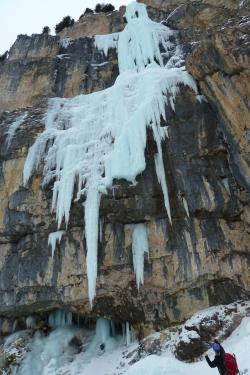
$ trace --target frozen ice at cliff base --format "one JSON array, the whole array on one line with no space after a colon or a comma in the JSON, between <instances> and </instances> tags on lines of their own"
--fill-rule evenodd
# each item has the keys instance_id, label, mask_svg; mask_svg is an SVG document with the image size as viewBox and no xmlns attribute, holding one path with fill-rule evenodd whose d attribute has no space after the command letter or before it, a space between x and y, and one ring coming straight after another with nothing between
<instances>
[{"instance_id":1,"label":"frozen ice at cliff base","mask_svg":"<svg viewBox=\"0 0 250 375\"><path fill-rule=\"evenodd\" d=\"M46 336L38 332L32 337L28 343L28 350L20 366L16 368L15 375L33 375L34 368L36 370L35 374L40 375L48 375L77 374L84 373L84 368L93 360L103 354L108 355L120 348L124 351L126 342L130 344L132 340L131 336L131 332L128 328L123 337L120 332L116 332L114 322L101 318L97 319L95 332L81 328L77 328L71 324L70 314L62 310L57 310L49 315L50 325L56 328ZM71 342L74 337L77 337L82 344L80 354L78 354ZM13 341L25 334L25 331L13 335ZM5 347L9 346L11 342L11 337L5 341ZM104 351L99 350L101 343L105 345ZM80 367L83 372L78 371Z\"/></svg>"},{"instance_id":2,"label":"frozen ice at cliff base","mask_svg":"<svg viewBox=\"0 0 250 375\"><path fill-rule=\"evenodd\" d=\"M54 328L68 326L72 325L72 314L71 312L59 309L50 313L49 316L48 322L50 327Z\"/></svg>"},{"instance_id":3,"label":"frozen ice at cliff base","mask_svg":"<svg viewBox=\"0 0 250 375\"><path fill-rule=\"evenodd\" d=\"M4 346L7 350L9 354L16 354L20 355L20 347L15 346L19 337L22 342L22 337L31 337L26 347L26 355L19 367L14 366L17 371L12 374L19 375L33 375L33 369L36 369L35 375L60 375L64 374L77 375L93 375L97 374L114 375L122 374L135 375L209 375L216 374L216 369L210 369L204 358L194 363L187 363L177 360L174 356L171 350L171 346L172 336L165 349L163 347L160 355L150 355L146 357L142 357L138 362L131 364L134 352L135 356L137 352L137 344L133 343L126 349L124 337L116 333L112 328L112 322L104 319L98 319L96 327L96 331L89 331L85 329L71 326L58 327L47 336L36 334L32 337L28 336L28 331L17 332L5 339ZM223 343L225 350L230 353L235 353L238 361L239 369L245 374L249 374L250 368L249 358L250 346L250 317L245 317L238 328ZM194 325L206 317L208 321L217 312L220 316L219 320L227 310L221 306L216 306L197 313L190 319L181 326L182 332L186 325ZM71 347L70 342L74 336L79 337L83 343L82 352L78 353ZM100 353L99 348L101 343L105 343L105 351ZM155 333L157 339L161 333ZM210 351L210 358L213 358L213 353ZM27 348L31 350L27 354ZM127 356L128 352L133 355ZM228 317L224 314L226 321ZM179 334L173 332L172 335Z\"/></svg>"},{"instance_id":4,"label":"frozen ice at cliff base","mask_svg":"<svg viewBox=\"0 0 250 375\"><path fill-rule=\"evenodd\" d=\"M77 182L78 188L75 200L85 196L85 232L87 248L87 260L88 292L91 305L95 295L97 272L97 254L100 197L112 186L114 179L125 179L132 183L136 183L136 177L145 170L146 164L144 155L147 139L147 128L151 128L157 147L155 158L156 173L163 192L165 206L170 223L171 215L161 144L167 134L167 129L161 126L161 119L167 121L165 110L168 105L175 111L175 98L181 85L187 85L197 94L195 82L183 67L170 67L174 64L164 66L161 49L166 56L173 47L169 40L172 30L149 19L144 4L132 3L127 7L126 14L128 23L123 31L114 35L96 37L96 45L107 52L110 47L117 47L120 73L114 85L108 89L87 95L80 95L70 99L58 98L50 99L43 133L39 135L30 150L24 167L23 178L25 186L35 169L42 160L44 164L44 184L54 181L52 207L55 211L59 229L64 219L68 226L71 204L74 193L74 187ZM170 57L179 66L180 59L178 45L175 58ZM137 284L143 281L143 277L137 275ZM144 269L142 264L137 269Z\"/></svg>"}]
</instances>

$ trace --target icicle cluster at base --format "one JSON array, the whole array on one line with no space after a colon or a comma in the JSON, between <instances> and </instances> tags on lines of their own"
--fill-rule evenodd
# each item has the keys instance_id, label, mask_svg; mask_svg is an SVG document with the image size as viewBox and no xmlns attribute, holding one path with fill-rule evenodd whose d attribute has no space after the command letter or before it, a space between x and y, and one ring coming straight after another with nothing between
<instances>
[{"instance_id":1,"label":"icicle cluster at base","mask_svg":"<svg viewBox=\"0 0 250 375\"><path fill-rule=\"evenodd\" d=\"M91 305L96 292L99 209L101 195L111 188L114 180L122 178L135 184L137 175L145 170L146 164L144 155L147 139L147 128L151 128L157 147L155 158L156 173L163 192L165 205L170 223L171 216L167 185L163 161L161 143L167 135L167 127L161 127L161 119L166 120L166 105L175 110L174 103L180 85L187 85L197 94L196 83L183 67L179 67L180 57L178 47L175 56L171 56L169 65L164 66L160 46L166 57L173 46L168 37L174 33L168 28L149 19L144 4L132 3L127 7L126 16L128 23L123 32L96 38L96 45L107 53L109 48L117 47L120 73L114 85L108 89L87 95L80 95L70 99L58 98L50 99L45 122L45 131L39 135L30 150L24 166L23 177L25 186L40 162L44 161L44 185L54 181L52 207L55 211L59 229L64 219L67 227L68 224L75 183L78 182L77 200L85 195L85 232L87 248L87 260L88 292ZM134 263L137 274L137 284L143 283L143 269L141 259L147 247L141 248L134 238L135 248ZM53 251L58 236L54 235L48 239ZM138 230L141 236L143 230Z\"/></svg>"},{"instance_id":2,"label":"icicle cluster at base","mask_svg":"<svg viewBox=\"0 0 250 375\"><path fill-rule=\"evenodd\" d=\"M128 346L133 342L135 341L135 333L132 327L133 326L130 326L129 322L126 322L124 325L123 332L123 336L125 339L127 347Z\"/></svg>"},{"instance_id":3,"label":"icicle cluster at base","mask_svg":"<svg viewBox=\"0 0 250 375\"><path fill-rule=\"evenodd\" d=\"M120 330L116 330L117 326L117 324L115 321L102 318L98 318L96 322L95 344L97 347L102 344L106 344L110 338L115 338L115 337L120 335ZM129 345L133 342L135 341L135 333L132 326L130 326L129 322L124 322L126 323L122 323L122 334L124 343L128 346Z\"/></svg>"},{"instance_id":4,"label":"icicle cluster at base","mask_svg":"<svg viewBox=\"0 0 250 375\"><path fill-rule=\"evenodd\" d=\"M72 325L72 313L68 311L58 309L58 310L51 312L49 315L48 323L50 327L54 328L61 327L69 325Z\"/></svg>"},{"instance_id":5,"label":"icicle cluster at base","mask_svg":"<svg viewBox=\"0 0 250 375\"><path fill-rule=\"evenodd\" d=\"M110 337L111 333L111 321L107 320L108 319L98 318L96 322L96 338L100 340L101 343L105 343L108 338Z\"/></svg>"}]
</instances>

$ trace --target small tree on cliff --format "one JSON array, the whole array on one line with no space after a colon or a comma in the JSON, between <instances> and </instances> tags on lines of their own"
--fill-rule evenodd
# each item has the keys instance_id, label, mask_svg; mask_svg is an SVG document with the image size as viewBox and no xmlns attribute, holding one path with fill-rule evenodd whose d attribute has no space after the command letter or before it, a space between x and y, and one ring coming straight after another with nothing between
<instances>
[{"instance_id":1,"label":"small tree on cliff","mask_svg":"<svg viewBox=\"0 0 250 375\"><path fill-rule=\"evenodd\" d=\"M79 20L86 16L87 15L94 14L94 11L90 8L86 8L84 12L79 18Z\"/></svg>"},{"instance_id":2,"label":"small tree on cliff","mask_svg":"<svg viewBox=\"0 0 250 375\"><path fill-rule=\"evenodd\" d=\"M98 3L95 8L95 12L97 13L104 12L112 12L115 8L112 4L108 3L110 4L102 4Z\"/></svg>"},{"instance_id":3,"label":"small tree on cliff","mask_svg":"<svg viewBox=\"0 0 250 375\"><path fill-rule=\"evenodd\" d=\"M107 4L106 3L103 7L102 11L105 12L111 12L115 10L115 7L110 3Z\"/></svg>"},{"instance_id":4,"label":"small tree on cliff","mask_svg":"<svg viewBox=\"0 0 250 375\"><path fill-rule=\"evenodd\" d=\"M84 14L85 15L89 14L93 14L94 12L92 9L88 8L86 8Z\"/></svg>"},{"instance_id":5,"label":"small tree on cliff","mask_svg":"<svg viewBox=\"0 0 250 375\"><path fill-rule=\"evenodd\" d=\"M42 32L42 34L50 34L50 30L51 31L49 27L50 26L44 26Z\"/></svg>"},{"instance_id":6,"label":"small tree on cliff","mask_svg":"<svg viewBox=\"0 0 250 375\"><path fill-rule=\"evenodd\" d=\"M65 16L62 20L62 21L57 24L56 24L55 28L55 32L58 33L64 29L64 28L68 27L73 26L75 22L74 19L69 16Z\"/></svg>"},{"instance_id":7,"label":"small tree on cliff","mask_svg":"<svg viewBox=\"0 0 250 375\"><path fill-rule=\"evenodd\" d=\"M1 55L0 56L0 62L3 61L5 61L8 57L8 51L7 51Z\"/></svg>"}]
</instances>

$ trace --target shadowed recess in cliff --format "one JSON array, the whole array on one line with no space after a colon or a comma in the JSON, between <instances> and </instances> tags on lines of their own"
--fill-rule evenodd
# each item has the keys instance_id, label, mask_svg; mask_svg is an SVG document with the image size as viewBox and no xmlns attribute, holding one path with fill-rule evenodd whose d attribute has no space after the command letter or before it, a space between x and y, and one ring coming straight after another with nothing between
<instances>
[{"instance_id":1,"label":"shadowed recess in cliff","mask_svg":"<svg viewBox=\"0 0 250 375\"><path fill-rule=\"evenodd\" d=\"M161 143L167 135L167 127L161 127L161 119L166 120L166 105L175 110L175 98L179 90L179 85L187 85L197 94L196 83L180 64L181 58L178 45L165 66L163 61L169 53L168 48L173 45L167 41L172 33L167 27L149 20L144 4L133 3L127 7L126 16L128 23L123 32L119 33L118 50L120 74L113 87L88 95L81 95L71 99L55 98L50 100L45 122L45 131L39 136L29 151L23 174L24 185L27 184L34 170L40 162L44 161L44 185L54 181L52 207L55 211L59 229L63 220L68 224L75 183L78 179L77 201L84 195L85 199L85 230L87 249L87 260L88 292L91 305L96 293L98 229L100 198L112 185L114 179L125 179L135 184L137 175L145 170L146 163L144 154L147 140L147 128L151 128L157 147L155 158L156 173L163 192L165 205L169 220L171 222L170 207L162 153ZM111 36L104 36L98 43L99 49L105 43L107 49L114 46L106 44L106 39L113 40ZM137 278L138 285L143 280L141 273ZM144 270L141 265L134 270ZM143 33L137 32L142 27Z\"/></svg>"}]
</instances>

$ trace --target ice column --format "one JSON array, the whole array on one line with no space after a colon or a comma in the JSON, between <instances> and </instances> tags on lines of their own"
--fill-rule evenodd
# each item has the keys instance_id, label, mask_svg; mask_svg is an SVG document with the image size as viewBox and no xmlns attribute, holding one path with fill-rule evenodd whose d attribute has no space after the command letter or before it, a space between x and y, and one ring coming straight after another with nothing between
<instances>
[{"instance_id":1,"label":"ice column","mask_svg":"<svg viewBox=\"0 0 250 375\"><path fill-rule=\"evenodd\" d=\"M148 239L147 226L144 222L140 224L136 224L133 226L132 241L132 245L133 263L136 279L138 290L140 284L143 284L144 280L144 253L148 254L149 252Z\"/></svg>"},{"instance_id":2,"label":"ice column","mask_svg":"<svg viewBox=\"0 0 250 375\"><path fill-rule=\"evenodd\" d=\"M49 314L49 318L48 322L50 327L54 328L61 327L68 325L72 325L72 313L68 311L57 309L59 310L54 311Z\"/></svg>"}]
</instances>

